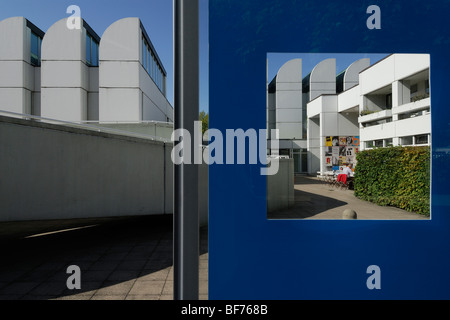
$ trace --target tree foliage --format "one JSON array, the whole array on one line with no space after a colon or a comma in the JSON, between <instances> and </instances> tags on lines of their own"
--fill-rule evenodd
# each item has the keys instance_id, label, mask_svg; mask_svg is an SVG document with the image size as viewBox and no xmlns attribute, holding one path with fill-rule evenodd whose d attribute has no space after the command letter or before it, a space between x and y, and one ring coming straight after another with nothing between
<instances>
[{"instance_id":1,"label":"tree foliage","mask_svg":"<svg viewBox=\"0 0 450 320\"><path fill-rule=\"evenodd\" d=\"M209 126L209 113L204 112L206 111L201 111L199 115L199 119L202 123L202 134L203 134L208 130Z\"/></svg>"}]
</instances>

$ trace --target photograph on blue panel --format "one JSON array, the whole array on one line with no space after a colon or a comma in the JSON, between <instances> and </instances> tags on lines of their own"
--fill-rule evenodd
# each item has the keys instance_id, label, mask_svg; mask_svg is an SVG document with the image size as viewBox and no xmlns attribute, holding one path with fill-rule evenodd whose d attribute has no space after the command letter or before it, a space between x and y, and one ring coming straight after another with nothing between
<instances>
[{"instance_id":1,"label":"photograph on blue panel","mask_svg":"<svg viewBox=\"0 0 450 320\"><path fill-rule=\"evenodd\" d=\"M320 219L329 220L348 219L371 220L430 220L431 140L430 54L383 54L267 53L267 100L268 158L279 161L278 173L267 177L267 219Z\"/></svg>"}]
</instances>

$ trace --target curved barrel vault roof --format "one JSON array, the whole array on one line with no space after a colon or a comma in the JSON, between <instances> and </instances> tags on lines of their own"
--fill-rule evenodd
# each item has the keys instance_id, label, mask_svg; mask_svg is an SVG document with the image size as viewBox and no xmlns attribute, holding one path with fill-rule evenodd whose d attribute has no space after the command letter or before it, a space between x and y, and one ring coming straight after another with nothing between
<instances>
[{"instance_id":1,"label":"curved barrel vault roof","mask_svg":"<svg viewBox=\"0 0 450 320\"><path fill-rule=\"evenodd\" d=\"M302 60L300 59L292 59L285 63L279 70L276 77L276 83L301 83L302 79Z\"/></svg>"},{"instance_id":2,"label":"curved barrel vault roof","mask_svg":"<svg viewBox=\"0 0 450 320\"><path fill-rule=\"evenodd\" d=\"M99 49L99 59L109 61L113 60L130 61L139 61L141 35L140 28L141 24L139 18L124 18L115 22L108 27L103 34Z\"/></svg>"},{"instance_id":3,"label":"curved barrel vault roof","mask_svg":"<svg viewBox=\"0 0 450 320\"><path fill-rule=\"evenodd\" d=\"M24 17L20 16L12 17L0 21L0 43L5 44L0 46L0 59L5 60L17 60L17 59L26 61L30 64L30 58L25 52L29 52L30 46L28 37L24 37L25 31L27 27L39 36L43 37L45 33Z\"/></svg>"},{"instance_id":4,"label":"curved barrel vault roof","mask_svg":"<svg viewBox=\"0 0 450 320\"><path fill-rule=\"evenodd\" d=\"M83 37L84 29L69 29L67 26L67 22L69 18L65 18L56 22L49 28L44 37L42 43L42 60L61 60L70 61L79 60L86 61L86 45Z\"/></svg>"},{"instance_id":5,"label":"curved barrel vault roof","mask_svg":"<svg viewBox=\"0 0 450 320\"><path fill-rule=\"evenodd\" d=\"M315 66L311 72L309 80L310 84L309 89L310 87L310 101L323 94L336 94L336 58L330 58L322 61Z\"/></svg>"},{"instance_id":6,"label":"curved barrel vault roof","mask_svg":"<svg viewBox=\"0 0 450 320\"><path fill-rule=\"evenodd\" d=\"M356 85L359 84L359 73L363 70L370 66L370 58L364 58L354 62L346 69L344 77L344 84L343 91L347 90Z\"/></svg>"},{"instance_id":7,"label":"curved barrel vault roof","mask_svg":"<svg viewBox=\"0 0 450 320\"><path fill-rule=\"evenodd\" d=\"M166 72L162 63L140 19L136 17L128 17L119 20L110 25L105 31L102 36L102 41L100 42L99 55L99 59L106 61L110 60L131 61L140 61L140 47L141 37L144 36L152 50L165 76Z\"/></svg>"}]
</instances>

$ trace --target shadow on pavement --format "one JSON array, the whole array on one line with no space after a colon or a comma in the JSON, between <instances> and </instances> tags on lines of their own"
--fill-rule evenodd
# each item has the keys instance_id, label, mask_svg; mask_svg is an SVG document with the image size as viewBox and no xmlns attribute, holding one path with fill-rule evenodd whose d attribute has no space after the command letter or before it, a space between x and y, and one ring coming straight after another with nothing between
<instances>
[{"instance_id":1,"label":"shadow on pavement","mask_svg":"<svg viewBox=\"0 0 450 320\"><path fill-rule=\"evenodd\" d=\"M173 263L173 222L172 215L167 216L152 216L105 220L93 225L91 220L86 228L82 228L24 238L22 232L15 239L11 233L6 237L0 238L2 253L0 268L0 300L9 300L24 299L28 300L60 298L76 294L81 298L86 293L86 299L103 290L106 296L126 296L133 293L137 297L145 292L134 285L137 278L141 281L150 281L155 287L146 286L145 294L163 295L162 289L169 277L169 270ZM72 291L67 288L66 282L70 275L65 272L70 265L78 265L81 270L81 290ZM203 228L201 232L200 254L207 253L207 229Z\"/></svg>"},{"instance_id":2,"label":"shadow on pavement","mask_svg":"<svg viewBox=\"0 0 450 320\"><path fill-rule=\"evenodd\" d=\"M304 192L306 191L295 190L295 204L293 207L268 213L268 219L303 219L312 217L318 214L326 211L331 209L343 206L347 204L347 202L342 201L332 198L312 193ZM296 178L296 184L299 184L302 180L297 181ZM306 184L312 184L309 180ZM318 185L321 182L317 182Z\"/></svg>"}]
</instances>

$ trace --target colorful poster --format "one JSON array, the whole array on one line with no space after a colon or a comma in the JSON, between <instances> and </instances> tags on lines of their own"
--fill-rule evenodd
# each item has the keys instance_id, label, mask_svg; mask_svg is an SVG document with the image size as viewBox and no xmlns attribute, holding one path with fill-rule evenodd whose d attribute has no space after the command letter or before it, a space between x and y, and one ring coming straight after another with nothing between
<instances>
[{"instance_id":1,"label":"colorful poster","mask_svg":"<svg viewBox=\"0 0 450 320\"><path fill-rule=\"evenodd\" d=\"M346 145L349 146L353 146L353 142L354 138L355 137L350 136L346 137Z\"/></svg>"},{"instance_id":2,"label":"colorful poster","mask_svg":"<svg viewBox=\"0 0 450 320\"><path fill-rule=\"evenodd\" d=\"M340 137L339 140L339 145L342 146L346 146L347 144L347 137Z\"/></svg>"},{"instance_id":3,"label":"colorful poster","mask_svg":"<svg viewBox=\"0 0 450 320\"><path fill-rule=\"evenodd\" d=\"M339 145L339 136L333 136L332 139L332 146L334 147L338 147Z\"/></svg>"},{"instance_id":4,"label":"colorful poster","mask_svg":"<svg viewBox=\"0 0 450 320\"><path fill-rule=\"evenodd\" d=\"M355 148L353 147L347 147L346 152L346 156L355 156Z\"/></svg>"},{"instance_id":5,"label":"colorful poster","mask_svg":"<svg viewBox=\"0 0 450 320\"><path fill-rule=\"evenodd\" d=\"M339 147L333 147L332 152L332 165L334 166L338 166L339 164Z\"/></svg>"},{"instance_id":6,"label":"colorful poster","mask_svg":"<svg viewBox=\"0 0 450 320\"><path fill-rule=\"evenodd\" d=\"M352 145L356 147L359 147L360 145L360 137L358 136L354 136L353 138Z\"/></svg>"},{"instance_id":7,"label":"colorful poster","mask_svg":"<svg viewBox=\"0 0 450 320\"><path fill-rule=\"evenodd\" d=\"M327 136L325 139L325 146L327 147L331 147L333 146L332 142L332 138L331 136Z\"/></svg>"}]
</instances>

